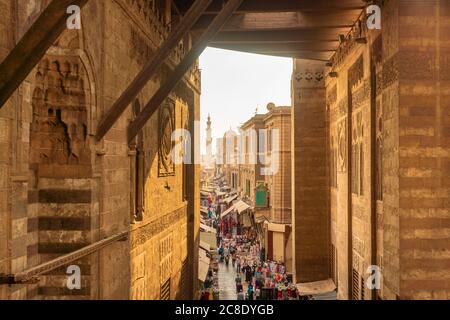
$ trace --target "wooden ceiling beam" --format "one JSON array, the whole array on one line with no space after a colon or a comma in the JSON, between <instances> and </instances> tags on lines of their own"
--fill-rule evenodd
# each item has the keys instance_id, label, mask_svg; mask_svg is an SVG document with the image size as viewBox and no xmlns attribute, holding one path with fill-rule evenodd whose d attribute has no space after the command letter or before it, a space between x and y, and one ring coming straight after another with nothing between
<instances>
[{"instance_id":1,"label":"wooden ceiling beam","mask_svg":"<svg viewBox=\"0 0 450 320\"><path fill-rule=\"evenodd\" d=\"M247 43L270 42L283 42L287 43L294 42L305 42L310 41L319 42L338 41L339 34L345 34L348 32L348 28L339 28L335 29L321 29L317 30L315 29L283 30L261 31L244 31L240 32L228 31L220 32L215 38L213 42L216 43L240 43L242 42Z\"/></svg>"},{"instance_id":2,"label":"wooden ceiling beam","mask_svg":"<svg viewBox=\"0 0 450 320\"><path fill-rule=\"evenodd\" d=\"M331 12L309 13L287 12L281 13L257 13L235 14L227 23L221 31L247 31L280 30L293 30L319 28L351 28L354 24L361 12L360 10L353 10L349 11L335 13ZM202 16L195 25L194 30L207 28L214 16Z\"/></svg>"},{"instance_id":3,"label":"wooden ceiling beam","mask_svg":"<svg viewBox=\"0 0 450 320\"><path fill-rule=\"evenodd\" d=\"M134 121L130 125L128 129L128 141L131 142L167 97L170 93L184 76L189 69L195 62L208 45L210 41L214 38L226 22L232 15L237 8L242 4L243 0L229 0L220 13L215 18L207 29L198 40L176 68L169 75L167 80L152 97Z\"/></svg>"},{"instance_id":4,"label":"wooden ceiling beam","mask_svg":"<svg viewBox=\"0 0 450 320\"><path fill-rule=\"evenodd\" d=\"M50 47L58 38L62 34L66 27L66 22L69 17L67 10L69 6L76 5L82 8L89 0L53 0L44 10L5 59L0 65L0 109L25 79L32 70L42 58Z\"/></svg>"},{"instance_id":5,"label":"wooden ceiling beam","mask_svg":"<svg viewBox=\"0 0 450 320\"><path fill-rule=\"evenodd\" d=\"M335 52L339 45L339 42L309 42L287 43L272 42L262 43L255 43L251 44L247 43L237 44L219 44L212 42L209 46L219 48L230 50L240 51L244 51L249 50L259 52L293 52L300 51L323 52Z\"/></svg>"},{"instance_id":6,"label":"wooden ceiling beam","mask_svg":"<svg viewBox=\"0 0 450 320\"><path fill-rule=\"evenodd\" d=\"M275 51L247 49L244 48L238 51L242 52L263 55L292 58L303 59L314 60L328 62L334 53L334 51L330 52L299 51L294 51L284 50ZM216 48L227 50L232 50L232 49L221 48L216 46Z\"/></svg>"},{"instance_id":7,"label":"wooden ceiling beam","mask_svg":"<svg viewBox=\"0 0 450 320\"><path fill-rule=\"evenodd\" d=\"M99 124L95 140L100 141L107 133L116 122L132 101L147 83L156 73L160 67L165 61L172 51L189 31L207 7L211 2L211 0L196 0L189 11L184 16L179 24L176 25L173 31L158 50L156 52L152 59L135 78L132 82L107 112Z\"/></svg>"},{"instance_id":8,"label":"wooden ceiling beam","mask_svg":"<svg viewBox=\"0 0 450 320\"><path fill-rule=\"evenodd\" d=\"M344 10L363 9L364 7L362 0L245 0L236 13L247 13L278 12L300 11L304 12L319 11L335 11L333 12ZM216 14L221 10L224 0L214 0L214 1L204 14ZM181 10L185 10L185 6L189 4L189 1L183 0L178 0L177 3Z\"/></svg>"}]
</instances>

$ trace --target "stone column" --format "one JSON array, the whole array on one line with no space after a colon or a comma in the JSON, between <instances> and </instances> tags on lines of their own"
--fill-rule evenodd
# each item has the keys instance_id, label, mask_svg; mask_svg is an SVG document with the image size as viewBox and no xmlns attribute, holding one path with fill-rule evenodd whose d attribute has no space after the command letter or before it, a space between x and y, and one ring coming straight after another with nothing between
<instances>
[{"instance_id":1,"label":"stone column","mask_svg":"<svg viewBox=\"0 0 450 320\"><path fill-rule=\"evenodd\" d=\"M292 82L292 151L293 155L292 172L292 214L293 236L293 260L295 281L299 283L324 280L329 278L329 197L327 161L327 153L326 98L324 74L325 63L306 60L295 60Z\"/></svg>"}]
</instances>

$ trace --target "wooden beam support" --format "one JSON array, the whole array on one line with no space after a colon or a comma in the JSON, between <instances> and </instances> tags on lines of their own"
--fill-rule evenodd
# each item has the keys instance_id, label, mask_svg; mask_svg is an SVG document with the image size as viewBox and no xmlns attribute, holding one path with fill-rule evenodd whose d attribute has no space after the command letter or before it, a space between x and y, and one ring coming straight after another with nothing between
<instances>
[{"instance_id":1,"label":"wooden beam support","mask_svg":"<svg viewBox=\"0 0 450 320\"><path fill-rule=\"evenodd\" d=\"M211 41L238 7L242 4L243 0L229 0L218 15L214 19L210 25L193 47L183 60L169 76L168 80L158 90L138 116L130 125L128 132L128 141L131 142L148 120L162 103L185 74L198 58Z\"/></svg>"},{"instance_id":2,"label":"wooden beam support","mask_svg":"<svg viewBox=\"0 0 450 320\"><path fill-rule=\"evenodd\" d=\"M272 56L279 57L283 57L301 59L328 62L331 58L335 51L306 51L284 50L273 51L267 50L255 50L251 48L232 49L217 45L210 44L210 47L226 50L238 51L242 52L255 54Z\"/></svg>"},{"instance_id":3,"label":"wooden beam support","mask_svg":"<svg viewBox=\"0 0 450 320\"><path fill-rule=\"evenodd\" d=\"M335 1L325 0L253 0L246 0L236 11L236 13L245 13L278 12L301 11L305 12L314 11L325 11L323 10L333 11L357 9L361 9L364 7L362 0L337 0ZM217 14L220 10L222 6L223 0L214 0L214 1L205 13L208 14ZM178 0L179 7L182 11L185 10L184 5L189 2L185 0Z\"/></svg>"},{"instance_id":4,"label":"wooden beam support","mask_svg":"<svg viewBox=\"0 0 450 320\"><path fill-rule=\"evenodd\" d=\"M292 30L318 28L351 28L362 12L359 9L340 12L327 11L325 12L300 12L248 13L234 14L224 26L222 31L243 31ZM205 29L214 17L213 15L200 17L194 28L195 30L200 29Z\"/></svg>"},{"instance_id":5,"label":"wooden beam support","mask_svg":"<svg viewBox=\"0 0 450 320\"><path fill-rule=\"evenodd\" d=\"M66 27L66 22L69 17L67 13L67 8L72 5L76 5L82 8L89 0L53 0L46 8L25 34L19 42L0 65L0 109L4 105L11 96L45 54L48 49L58 38L62 33Z\"/></svg>"},{"instance_id":6,"label":"wooden beam support","mask_svg":"<svg viewBox=\"0 0 450 320\"><path fill-rule=\"evenodd\" d=\"M229 44L217 44L213 41L210 46L229 50L242 51L268 52L299 52L303 51L320 52L332 52L336 51L339 46L339 41L330 42L308 42L286 43L273 42L259 43L251 43Z\"/></svg>"},{"instance_id":7,"label":"wooden beam support","mask_svg":"<svg viewBox=\"0 0 450 320\"><path fill-rule=\"evenodd\" d=\"M137 95L152 77L153 77L172 51L190 30L211 2L213 0L196 0L190 9L182 19L180 23L176 25L175 29L156 52L153 58L135 78L132 82L107 112L99 124L96 135L96 141L100 141L107 133Z\"/></svg>"},{"instance_id":8,"label":"wooden beam support","mask_svg":"<svg viewBox=\"0 0 450 320\"><path fill-rule=\"evenodd\" d=\"M260 43L271 42L284 42L282 43L307 42L312 41L317 42L338 41L339 34L345 34L348 32L348 28L340 28L336 29L315 29L293 30L251 31L225 31L221 32L214 38L213 43L222 44L247 43L248 44L262 42Z\"/></svg>"},{"instance_id":9,"label":"wooden beam support","mask_svg":"<svg viewBox=\"0 0 450 320\"><path fill-rule=\"evenodd\" d=\"M17 274L5 277L3 278L12 282L12 284L18 284L25 283L39 276L71 263L98 251L119 241L126 240L129 235L129 231L125 231L117 234L94 243L73 252L54 259ZM0 280L1 283L1 277Z\"/></svg>"}]
</instances>

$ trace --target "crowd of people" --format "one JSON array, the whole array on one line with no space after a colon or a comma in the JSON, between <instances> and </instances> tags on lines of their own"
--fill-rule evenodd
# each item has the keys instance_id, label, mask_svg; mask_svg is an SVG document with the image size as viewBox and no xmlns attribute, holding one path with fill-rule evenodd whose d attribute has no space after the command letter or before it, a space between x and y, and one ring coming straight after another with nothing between
<instances>
[{"instance_id":1,"label":"crowd of people","mask_svg":"<svg viewBox=\"0 0 450 320\"><path fill-rule=\"evenodd\" d=\"M287 274L284 264L280 262L264 260L264 253L259 242L251 232L248 232L244 235L228 236L222 239L218 251L220 258L220 262L224 264L227 269L234 268L236 275L235 281L236 287L237 300L295 300L299 297L297 288L290 280Z\"/></svg>"},{"instance_id":2,"label":"crowd of people","mask_svg":"<svg viewBox=\"0 0 450 320\"><path fill-rule=\"evenodd\" d=\"M202 204L207 210L207 214L204 218L205 222L216 231L219 262L224 268L229 270L234 269L236 275L235 279L237 300L292 300L299 299L299 294L296 285L292 283L292 278L287 274L285 266L281 261L271 261L266 259L266 253L264 248L259 241L256 233L253 228L246 228L242 225L238 214L232 213L223 216L219 213L226 209L222 199L213 196L209 196L202 199ZM214 298L214 290L212 290L212 294L208 295L208 299ZM223 272L220 268L218 272Z\"/></svg>"}]
</instances>

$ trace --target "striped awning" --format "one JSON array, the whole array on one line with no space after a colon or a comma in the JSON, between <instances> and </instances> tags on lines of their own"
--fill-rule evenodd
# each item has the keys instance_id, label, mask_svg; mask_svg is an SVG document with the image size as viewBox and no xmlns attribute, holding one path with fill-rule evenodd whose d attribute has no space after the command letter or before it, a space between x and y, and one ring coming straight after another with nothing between
<instances>
[{"instance_id":1,"label":"striped awning","mask_svg":"<svg viewBox=\"0 0 450 320\"><path fill-rule=\"evenodd\" d=\"M249 209L252 207L245 202L241 200L234 204L234 206L239 213L240 214Z\"/></svg>"}]
</instances>

